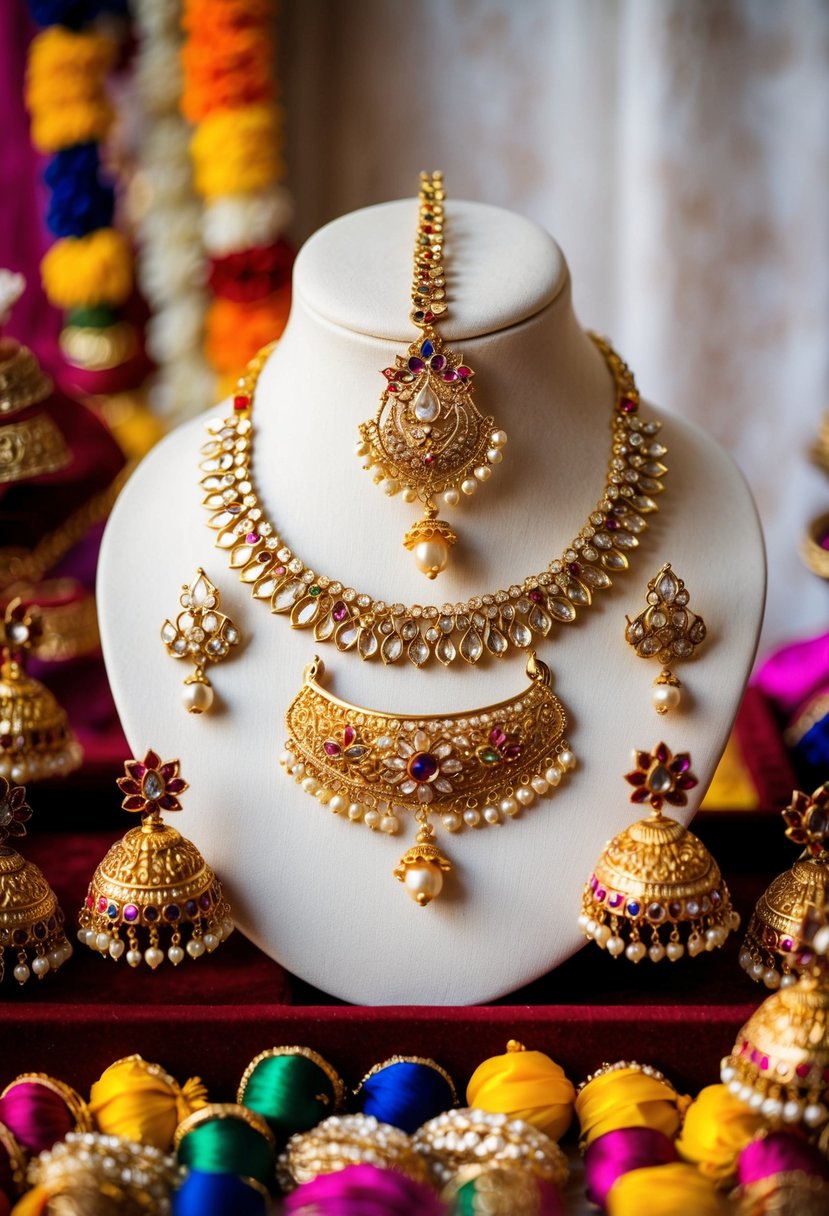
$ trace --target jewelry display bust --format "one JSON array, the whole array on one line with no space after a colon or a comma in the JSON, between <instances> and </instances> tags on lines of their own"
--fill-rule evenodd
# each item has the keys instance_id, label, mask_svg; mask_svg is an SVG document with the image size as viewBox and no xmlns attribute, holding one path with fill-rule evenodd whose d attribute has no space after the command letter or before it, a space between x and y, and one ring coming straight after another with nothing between
<instances>
[{"instance_id":1,"label":"jewelry display bust","mask_svg":"<svg viewBox=\"0 0 829 1216\"><path fill-rule=\"evenodd\" d=\"M290 971L335 996L366 1004L467 1004L502 996L564 961L583 941L577 921L584 878L606 841L631 821L631 809L617 791L633 747L651 749L661 731L672 750L692 750L700 784L677 819L689 821L722 753L753 660L764 601L765 559L756 512L743 479L726 454L695 426L644 404L645 416L661 418L670 474L631 564L572 626L556 625L537 647L568 710L568 734L580 764L553 800L542 799L506 829L466 830L452 843L456 872L437 901L425 909L406 899L390 876L400 854L400 840L330 815L280 772L287 709L318 646L312 635L251 598L208 528L198 467L206 419L228 414L227 403L180 427L155 447L129 480L109 520L100 559L98 597L105 662L130 746L180 756L191 784L189 834L221 877L243 932ZM614 390L603 356L574 319L567 265L554 241L534 224L495 207L461 202L446 204L450 310L443 336L476 367L480 410L496 414L510 437L509 457L474 510L458 509L463 538L437 582L426 582L399 541L410 511L398 498L383 501L353 455L359 422L374 411L384 384L380 373L410 343L410 252L418 205L407 199L347 215L314 235L297 258L291 321L258 381L253 419L253 478L269 519L312 570L389 602L443 605L504 588L545 567L581 529L605 483ZM407 717L459 713L513 696L522 683L526 655L513 647L501 661L488 655L474 666L369 662L326 645L327 686L343 700ZM649 703L647 670L632 662L624 639L625 617L638 613L646 583L667 560L679 565L706 618L709 642L694 663L693 698L661 725ZM206 716L182 712L177 665L170 663L158 633L182 587L200 565L216 586L244 641L212 678L216 702Z\"/></svg>"}]
</instances>

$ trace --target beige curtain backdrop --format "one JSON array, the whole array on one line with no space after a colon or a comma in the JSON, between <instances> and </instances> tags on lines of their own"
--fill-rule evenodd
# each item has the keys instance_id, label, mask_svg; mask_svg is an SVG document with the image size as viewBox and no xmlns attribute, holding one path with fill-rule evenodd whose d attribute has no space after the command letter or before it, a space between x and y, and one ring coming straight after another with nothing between
<instances>
[{"instance_id":1,"label":"beige curtain backdrop","mask_svg":"<svg viewBox=\"0 0 829 1216\"><path fill-rule=\"evenodd\" d=\"M644 395L706 427L730 449L753 488L766 532L770 571L768 608L761 654L783 640L829 628L829 589L801 566L795 547L809 517L829 507L829 480L809 464L808 450L829 401L829 2L823 0L321 0L282 0L282 70L289 136L288 174L297 202L297 239L344 211L414 193L419 169L442 167L451 195L500 204L533 218L555 235L571 266L581 321L610 335L635 368ZM669 555L681 573L682 554Z\"/></svg>"}]
</instances>

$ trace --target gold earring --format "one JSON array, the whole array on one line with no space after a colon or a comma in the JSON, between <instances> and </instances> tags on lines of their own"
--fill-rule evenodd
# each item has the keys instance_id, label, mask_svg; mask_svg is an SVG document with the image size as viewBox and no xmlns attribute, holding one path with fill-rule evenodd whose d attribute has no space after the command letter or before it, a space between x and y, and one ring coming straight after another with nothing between
<instances>
[{"instance_id":1,"label":"gold earring","mask_svg":"<svg viewBox=\"0 0 829 1216\"><path fill-rule=\"evenodd\" d=\"M208 663L218 663L227 658L230 650L240 642L240 631L231 618L220 612L220 594L200 566L192 585L184 584L180 598L182 610L173 622L166 620L161 630L161 638L171 656L177 659L187 659L195 665L194 673L185 679L182 699L189 713L200 714L210 709L214 699L213 689L204 669Z\"/></svg>"},{"instance_id":2,"label":"gold earring","mask_svg":"<svg viewBox=\"0 0 829 1216\"><path fill-rule=\"evenodd\" d=\"M684 581L675 574L670 563L666 563L648 584L647 608L632 620L626 616L625 638L640 658L657 658L662 665L662 670L654 682L652 700L657 713L663 715L679 705L681 697L681 683L671 670L669 664L677 659L689 659L706 636L706 626L703 618L688 608L689 597Z\"/></svg>"},{"instance_id":3,"label":"gold earring","mask_svg":"<svg viewBox=\"0 0 829 1216\"><path fill-rule=\"evenodd\" d=\"M662 805L683 806L687 803L687 791L699 784L690 769L690 756L686 753L673 754L663 742L652 753L633 751L635 768L624 777L634 788L629 801L639 804L649 802L653 813L616 835L605 847L585 887L579 924L585 934L614 957L623 954L636 964L647 956L654 962L679 959L687 951L690 957L722 946L730 932L739 927L740 917L732 910L729 892L715 860L701 841L677 821L662 814ZM649 935L649 946L642 939L642 933Z\"/></svg>"},{"instance_id":4,"label":"gold earring","mask_svg":"<svg viewBox=\"0 0 829 1216\"><path fill-rule=\"evenodd\" d=\"M387 381L375 419L361 424L357 455L367 461L365 465L389 497L401 492L405 502L422 502L425 514L405 534L403 545L414 553L417 565L430 580L447 566L450 547L456 543L457 535L447 522L438 518L437 497L447 506L456 506L463 497L470 497L491 475L493 466L501 462L507 434L495 426L493 417L482 417L471 398L473 371L460 356L446 347L434 327L447 313L443 260L444 192L442 174L421 174L419 223L416 240L411 319L422 335L382 373Z\"/></svg>"}]
</instances>

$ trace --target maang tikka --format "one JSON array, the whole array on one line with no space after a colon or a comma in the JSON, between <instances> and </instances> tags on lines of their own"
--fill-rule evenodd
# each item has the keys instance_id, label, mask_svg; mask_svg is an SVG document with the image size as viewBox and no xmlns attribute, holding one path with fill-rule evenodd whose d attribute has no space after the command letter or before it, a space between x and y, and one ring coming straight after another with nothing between
<instances>
[{"instance_id":1,"label":"maang tikka","mask_svg":"<svg viewBox=\"0 0 829 1216\"><path fill-rule=\"evenodd\" d=\"M373 470L374 479L390 497L401 491L404 501L423 503L424 514L405 535L403 545L414 552L417 566L432 580L447 566L450 547L456 543L457 535L447 522L438 518L437 496L448 506L456 506L463 496L471 496L491 475L493 466L500 463L508 435L495 427L493 417L482 417L472 399L473 370L456 353L445 347L434 326L447 314L443 249L445 195L441 173L421 174L419 201L420 211L415 251L411 319L422 335L382 373L387 381L375 419L361 423L357 456L366 458L365 468Z\"/></svg>"}]
</instances>

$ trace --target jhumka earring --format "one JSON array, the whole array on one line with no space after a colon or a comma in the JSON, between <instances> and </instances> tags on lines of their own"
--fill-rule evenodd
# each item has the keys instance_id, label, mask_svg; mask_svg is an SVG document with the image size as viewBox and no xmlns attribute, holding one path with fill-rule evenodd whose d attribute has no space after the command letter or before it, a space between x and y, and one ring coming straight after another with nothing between
<instances>
[{"instance_id":1,"label":"jhumka earring","mask_svg":"<svg viewBox=\"0 0 829 1216\"><path fill-rule=\"evenodd\" d=\"M626 640L641 658L657 658L662 665L662 670L654 682L652 698L655 710L662 715L679 705L681 684L668 665L676 659L688 659L693 655L695 648L707 637L704 619L688 608L689 596L684 583L673 571L670 563L666 563L648 584L647 608L632 620L628 617L625 633Z\"/></svg>"},{"instance_id":2,"label":"jhumka earring","mask_svg":"<svg viewBox=\"0 0 829 1216\"><path fill-rule=\"evenodd\" d=\"M187 659L195 665L195 671L184 680L183 704L189 713L200 714L210 709L214 699L213 689L204 669L209 664L222 662L240 641L240 632L232 620L220 611L220 594L200 566L192 585L184 584L180 598L182 610L173 622L167 619L161 629L161 637L171 657Z\"/></svg>"},{"instance_id":3,"label":"jhumka earring","mask_svg":"<svg viewBox=\"0 0 829 1216\"><path fill-rule=\"evenodd\" d=\"M403 544L414 553L417 566L432 580L447 566L449 549L458 539L450 525L438 517L437 496L448 506L456 506L463 496L471 496L491 475L493 466L501 462L507 434L494 426L494 418L481 416L472 399L473 370L463 363L462 356L446 348L434 327L447 313L443 251L445 193L441 173L420 175L420 217L416 240L411 319L422 335L409 346L406 356L396 356L395 365L382 370L387 382L375 420L361 423L357 456L366 458L365 468L373 470L374 479L390 497L402 491L404 501L423 503L424 515L406 534Z\"/></svg>"},{"instance_id":4,"label":"jhumka earring","mask_svg":"<svg viewBox=\"0 0 829 1216\"><path fill-rule=\"evenodd\" d=\"M654 962L679 959L687 951L690 957L722 946L730 932L739 926L739 916L732 910L730 896L716 863L702 842L680 823L662 814L663 804L680 807L687 804L687 791L699 784L690 769L690 756L686 753L673 754L663 742L652 753L634 751L635 768L624 779L635 787L629 801L636 803L650 802L652 813L648 819L639 820L611 840L605 847L585 887L579 924L585 934L614 957L623 954L635 964L647 956ZM642 939L643 933L649 935L649 946Z\"/></svg>"},{"instance_id":5,"label":"jhumka earring","mask_svg":"<svg viewBox=\"0 0 829 1216\"><path fill-rule=\"evenodd\" d=\"M141 761L133 759L125 763L125 775L116 782L124 795L122 809L142 814L143 822L114 844L96 870L79 916L79 941L117 961L126 950L127 963L136 968L143 959L153 971L163 962L162 935L171 937L166 957L176 966L188 955L194 959L213 951L233 930L230 908L224 897L220 883L194 844L160 819L162 811L181 811L179 797L189 786L179 775L179 760L164 762L150 749ZM149 941L144 949L142 936Z\"/></svg>"},{"instance_id":6,"label":"jhumka earring","mask_svg":"<svg viewBox=\"0 0 829 1216\"><path fill-rule=\"evenodd\" d=\"M825 783L810 796L800 791L794 791L790 804L783 811L787 837L802 848L803 852L791 868L777 876L761 896L754 909L739 958L740 965L753 980L762 980L769 989L793 985L804 968L797 963L798 958L809 953L799 938L799 928L810 906L823 906L829 900L829 783Z\"/></svg>"}]
</instances>

